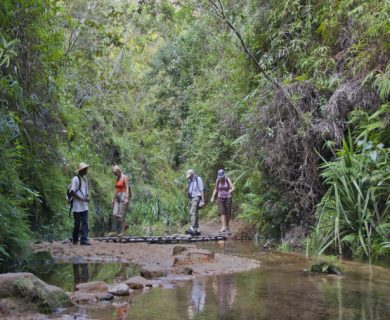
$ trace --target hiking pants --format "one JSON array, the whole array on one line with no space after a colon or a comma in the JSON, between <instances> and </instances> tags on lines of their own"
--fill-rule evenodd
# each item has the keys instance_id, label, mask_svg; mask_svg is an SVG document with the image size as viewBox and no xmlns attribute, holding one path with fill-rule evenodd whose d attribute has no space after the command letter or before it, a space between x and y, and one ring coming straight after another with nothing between
<instances>
[{"instance_id":1,"label":"hiking pants","mask_svg":"<svg viewBox=\"0 0 390 320\"><path fill-rule=\"evenodd\" d=\"M195 229L199 229L198 216L199 203L201 198L202 197L199 196L191 198L189 214L190 216L190 226Z\"/></svg>"},{"instance_id":2,"label":"hiking pants","mask_svg":"<svg viewBox=\"0 0 390 320\"><path fill-rule=\"evenodd\" d=\"M73 242L77 244L79 237L80 225L81 223L81 234L80 243L84 243L87 242L88 238L88 210L81 212L73 212L74 221L73 236Z\"/></svg>"}]
</instances>

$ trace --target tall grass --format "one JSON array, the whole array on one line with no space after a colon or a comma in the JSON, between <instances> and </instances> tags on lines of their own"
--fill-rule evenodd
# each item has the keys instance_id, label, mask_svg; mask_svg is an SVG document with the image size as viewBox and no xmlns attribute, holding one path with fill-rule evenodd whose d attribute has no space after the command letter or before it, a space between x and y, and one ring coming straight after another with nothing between
<instances>
[{"instance_id":1,"label":"tall grass","mask_svg":"<svg viewBox=\"0 0 390 320\"><path fill-rule=\"evenodd\" d=\"M28 245L31 238L31 234L24 206L28 199L34 192L25 186L22 182L19 176L18 171L21 165L19 160L21 155L20 147L18 139L19 130L14 121L13 117L9 114L0 113L0 272L7 271L7 267L14 265L27 256L28 252Z\"/></svg>"},{"instance_id":2,"label":"tall grass","mask_svg":"<svg viewBox=\"0 0 390 320\"><path fill-rule=\"evenodd\" d=\"M169 233L174 232L179 228L188 222L188 201L184 193L181 193L180 190L168 190L155 189L148 191L140 189L136 192L137 195L131 204L128 221L134 229L129 232L144 233L153 233L153 229L159 232ZM138 228L133 227L138 225Z\"/></svg>"},{"instance_id":3,"label":"tall grass","mask_svg":"<svg viewBox=\"0 0 390 320\"><path fill-rule=\"evenodd\" d=\"M390 193L390 172L388 164L390 151L381 144L376 145L365 140L359 140L355 150L351 135L348 140L344 140L343 149L338 152L335 160L331 162L325 161L321 168L323 170L322 174L328 189L318 206L316 214L318 222L309 240L309 246L315 253L320 254L332 250L337 252L341 255L348 251L357 256L373 257L384 254L385 250L381 243L385 241L390 231L389 217Z\"/></svg>"}]
</instances>

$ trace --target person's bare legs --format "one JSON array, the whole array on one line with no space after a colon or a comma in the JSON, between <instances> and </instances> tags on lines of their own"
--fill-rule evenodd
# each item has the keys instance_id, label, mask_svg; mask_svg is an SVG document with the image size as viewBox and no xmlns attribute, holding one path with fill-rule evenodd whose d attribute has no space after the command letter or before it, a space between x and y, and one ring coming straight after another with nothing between
<instances>
[{"instance_id":1,"label":"person's bare legs","mask_svg":"<svg viewBox=\"0 0 390 320\"><path fill-rule=\"evenodd\" d=\"M125 232L126 228L126 212L127 204L122 203L121 210L121 214L119 219L120 227L120 232L119 236L123 236Z\"/></svg>"},{"instance_id":2,"label":"person's bare legs","mask_svg":"<svg viewBox=\"0 0 390 320\"><path fill-rule=\"evenodd\" d=\"M226 230L226 224L227 226L226 221L226 216L224 215L220 215L220 220L222 225L222 229L221 227L220 232L225 232Z\"/></svg>"}]
</instances>

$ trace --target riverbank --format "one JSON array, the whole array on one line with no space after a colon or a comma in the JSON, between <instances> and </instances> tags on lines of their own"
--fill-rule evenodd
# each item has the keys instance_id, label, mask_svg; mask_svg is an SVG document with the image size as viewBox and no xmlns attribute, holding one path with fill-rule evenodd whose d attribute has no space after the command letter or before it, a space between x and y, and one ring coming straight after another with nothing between
<instances>
[{"instance_id":1,"label":"riverbank","mask_svg":"<svg viewBox=\"0 0 390 320\"><path fill-rule=\"evenodd\" d=\"M198 249L196 245L184 243L176 244L121 243L105 242L94 241L92 238L92 245L88 246L74 245L70 242L45 242L32 245L32 251L35 253L45 251L49 252L53 257L55 262L69 262L73 263L94 262L111 262L132 263L138 265L145 270L157 271L161 274L167 276L178 273L178 266L187 266L191 268L191 277L242 272L256 268L260 265L258 260L251 259L216 253L211 253L206 250ZM202 234L215 234L219 227L218 221L213 220L202 221ZM241 232L243 226L237 221L231 222L231 231L230 238ZM224 240L217 243L222 247L226 244ZM179 254L173 250L182 252Z\"/></svg>"},{"instance_id":2,"label":"riverbank","mask_svg":"<svg viewBox=\"0 0 390 320\"><path fill-rule=\"evenodd\" d=\"M14 302L12 308L8 308L9 304L0 299L0 316L5 319L45 319L79 314L80 310L108 308L119 314L124 306L128 308L130 300L135 296L148 292L153 288L171 288L175 287L184 280L192 280L203 279L208 276L213 276L234 274L255 269L261 265L259 260L227 254L199 247L193 243L163 244L137 243L103 242L91 239L92 246L74 245L69 240L54 242L45 242L33 244L31 248L32 253L49 252L51 257L50 262L43 263L58 264L69 263L75 265L117 263L135 265L139 266L139 274L109 283L102 281L91 281L87 283L79 283L66 294L72 303L74 307L64 309L60 306L53 308L60 310L60 314L44 315L37 312L37 307L29 299L30 295L19 297L15 295L7 299ZM218 221L204 221L202 228L202 234L206 235L216 234L219 227ZM31 274L7 274L13 277L15 283L23 282L25 277L33 277L34 281L39 282L40 280ZM234 238L241 227L237 221L231 224L232 233L228 236ZM223 249L231 240L212 242L218 248ZM44 289L39 292L50 291L52 287L41 282ZM57 277L67 277L66 273L62 275L57 273Z\"/></svg>"}]
</instances>

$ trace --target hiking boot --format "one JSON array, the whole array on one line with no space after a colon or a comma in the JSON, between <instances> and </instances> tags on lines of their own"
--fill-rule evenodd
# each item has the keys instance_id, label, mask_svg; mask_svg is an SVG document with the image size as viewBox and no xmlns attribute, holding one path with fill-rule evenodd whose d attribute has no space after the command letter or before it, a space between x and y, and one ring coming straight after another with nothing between
<instances>
[{"instance_id":1,"label":"hiking boot","mask_svg":"<svg viewBox=\"0 0 390 320\"><path fill-rule=\"evenodd\" d=\"M201 234L200 230L195 230L193 235L196 236L200 236Z\"/></svg>"},{"instance_id":2,"label":"hiking boot","mask_svg":"<svg viewBox=\"0 0 390 320\"><path fill-rule=\"evenodd\" d=\"M87 241L81 242L80 245L91 245L92 244L88 239Z\"/></svg>"},{"instance_id":3,"label":"hiking boot","mask_svg":"<svg viewBox=\"0 0 390 320\"><path fill-rule=\"evenodd\" d=\"M185 231L185 234L193 236L194 235L194 231L189 229L190 230Z\"/></svg>"},{"instance_id":4,"label":"hiking boot","mask_svg":"<svg viewBox=\"0 0 390 320\"><path fill-rule=\"evenodd\" d=\"M193 228L191 226L185 233L185 234L189 234L189 235L193 236L195 232Z\"/></svg>"}]
</instances>

